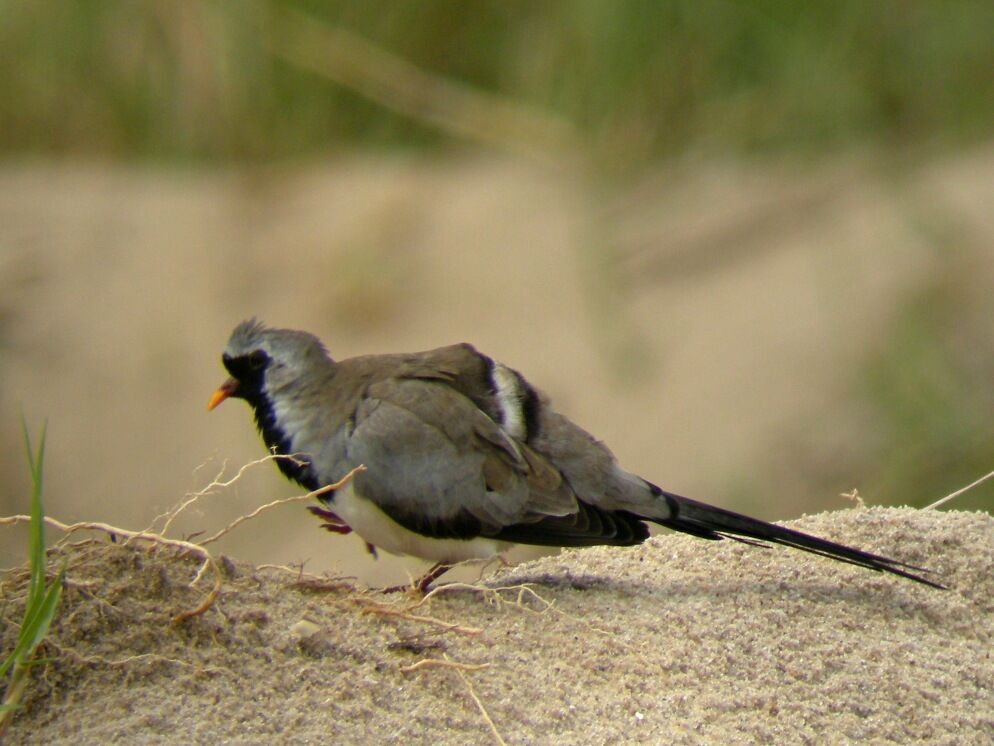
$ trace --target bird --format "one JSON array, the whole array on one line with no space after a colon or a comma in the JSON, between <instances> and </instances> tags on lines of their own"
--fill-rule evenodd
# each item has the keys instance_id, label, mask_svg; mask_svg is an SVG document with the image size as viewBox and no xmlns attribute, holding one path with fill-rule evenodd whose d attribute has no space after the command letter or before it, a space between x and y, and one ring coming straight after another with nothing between
<instances>
[{"instance_id":1,"label":"bird","mask_svg":"<svg viewBox=\"0 0 994 746\"><path fill-rule=\"evenodd\" d=\"M268 327L254 317L234 327L221 359L230 376L209 398L208 411L230 398L243 399L251 406L259 432L283 474L311 492L336 483L356 467L366 467L343 486L318 496L323 505L310 508L331 532L359 534L370 550L417 557L434 563L415 585L423 592L453 565L466 560L494 558L516 544L551 547L634 546L647 540L651 523L707 540L729 539L760 546L783 545L941 589L928 570L672 493L621 467L609 447L553 408L549 399L518 372L464 342L415 353L377 354L334 360L318 337L303 331Z\"/></svg>"}]
</instances>

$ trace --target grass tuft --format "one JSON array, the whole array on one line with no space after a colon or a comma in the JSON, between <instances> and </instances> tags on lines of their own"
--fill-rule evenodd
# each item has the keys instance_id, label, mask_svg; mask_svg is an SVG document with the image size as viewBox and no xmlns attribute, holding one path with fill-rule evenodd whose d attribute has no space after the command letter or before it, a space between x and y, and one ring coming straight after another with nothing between
<instances>
[{"instance_id":1,"label":"grass tuft","mask_svg":"<svg viewBox=\"0 0 994 746\"><path fill-rule=\"evenodd\" d=\"M46 437L46 426L42 428L37 451L33 449L27 425L22 419L22 428L31 477L31 513L29 546L30 578L29 593L15 648L0 664L0 679L11 672L0 709L0 736L5 731L20 703L28 681L28 674L32 666L44 662L35 658L36 650L47 634L60 600L65 567L61 568L52 583L46 583L46 557L44 535L44 512L42 502L42 478Z\"/></svg>"}]
</instances>

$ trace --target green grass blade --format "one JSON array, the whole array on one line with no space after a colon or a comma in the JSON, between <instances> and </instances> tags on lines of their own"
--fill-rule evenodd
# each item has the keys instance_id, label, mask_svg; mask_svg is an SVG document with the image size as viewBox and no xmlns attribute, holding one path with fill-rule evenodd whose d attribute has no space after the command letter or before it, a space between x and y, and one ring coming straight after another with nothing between
<instances>
[{"instance_id":1,"label":"green grass blade","mask_svg":"<svg viewBox=\"0 0 994 746\"><path fill-rule=\"evenodd\" d=\"M27 608L25 618L20 628L17 642L13 651L0 667L0 679L4 676L9 668L19 661L24 665L28 665L35 649L45 637L54 618L61 595L64 572L64 567L50 586L49 585L40 604Z\"/></svg>"},{"instance_id":2,"label":"green grass blade","mask_svg":"<svg viewBox=\"0 0 994 746\"><path fill-rule=\"evenodd\" d=\"M22 415L22 429L32 482L30 513L29 556L31 572L29 591L28 608L34 608L44 594L45 551L44 536L44 511L42 501L43 484L42 480L47 424L43 424L36 457L26 422Z\"/></svg>"},{"instance_id":3,"label":"green grass blade","mask_svg":"<svg viewBox=\"0 0 994 746\"><path fill-rule=\"evenodd\" d=\"M54 616L61 594L65 567L61 569L53 582L46 586L45 579L46 557L44 537L44 512L42 502L42 478L46 433L46 426L42 428L37 454L33 449L26 422L22 419L22 428L32 482L29 537L30 585L23 618L14 649L0 665L0 679L12 666L28 664L35 650L47 633Z\"/></svg>"},{"instance_id":4,"label":"green grass blade","mask_svg":"<svg viewBox=\"0 0 994 746\"><path fill-rule=\"evenodd\" d=\"M18 639L13 652L0 668L1 677L12 664L29 656L45 636L54 617L54 613L61 595L63 572L61 570L54 582L48 586L40 603L27 607L25 611L25 616L19 631Z\"/></svg>"},{"instance_id":5,"label":"green grass blade","mask_svg":"<svg viewBox=\"0 0 994 746\"><path fill-rule=\"evenodd\" d=\"M29 625L24 625L29 628L23 635L27 640L27 649L33 651L41 642L47 633L54 616L61 595L64 572L63 568L46 590L43 598L33 614Z\"/></svg>"}]
</instances>

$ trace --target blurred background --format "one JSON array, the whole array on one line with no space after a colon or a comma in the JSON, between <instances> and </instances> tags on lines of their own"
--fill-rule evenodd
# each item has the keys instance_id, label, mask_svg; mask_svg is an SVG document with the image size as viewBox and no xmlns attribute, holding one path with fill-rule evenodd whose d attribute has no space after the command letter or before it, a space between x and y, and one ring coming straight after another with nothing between
<instances>
[{"instance_id":1,"label":"blurred background","mask_svg":"<svg viewBox=\"0 0 994 746\"><path fill-rule=\"evenodd\" d=\"M626 466L668 489L773 520L852 505L839 494L857 489L868 504L926 505L994 468L994 3L901 0L815 2L429 0L352 2L172 0L0 0L0 515L27 511L28 491L19 420L50 423L45 508L61 521L100 520L136 530L208 482L226 462L228 473L265 453L245 404L233 400L208 416L206 399L225 376L219 357L232 326L248 316L317 333L336 357L427 348L465 340L525 373L569 415L608 443ZM222 547L238 558L356 575L368 582L396 582L422 566L368 558L357 538L326 535L298 504L237 529ZM211 532L260 503L298 493L266 463L185 513L176 534ZM0 528L0 564L21 562L26 528ZM956 509L994 508L994 482L952 502Z\"/></svg>"}]
</instances>

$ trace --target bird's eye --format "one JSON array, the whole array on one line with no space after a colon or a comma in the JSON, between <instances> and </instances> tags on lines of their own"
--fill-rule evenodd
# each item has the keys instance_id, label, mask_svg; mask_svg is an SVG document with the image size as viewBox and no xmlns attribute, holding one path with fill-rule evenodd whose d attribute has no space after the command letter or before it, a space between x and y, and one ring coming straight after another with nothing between
<instances>
[{"instance_id":1,"label":"bird's eye","mask_svg":"<svg viewBox=\"0 0 994 746\"><path fill-rule=\"evenodd\" d=\"M264 367L268 359L266 353L261 350L256 350L249 354L248 359L249 366L254 370L259 370Z\"/></svg>"}]
</instances>

